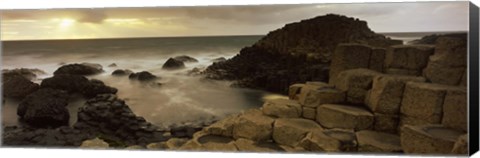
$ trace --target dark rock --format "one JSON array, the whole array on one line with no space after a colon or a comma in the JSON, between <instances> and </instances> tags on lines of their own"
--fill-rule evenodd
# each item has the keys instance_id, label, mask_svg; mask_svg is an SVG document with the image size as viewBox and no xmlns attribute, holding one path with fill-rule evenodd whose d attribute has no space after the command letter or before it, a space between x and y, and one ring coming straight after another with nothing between
<instances>
[{"instance_id":1,"label":"dark rock","mask_svg":"<svg viewBox=\"0 0 480 158\"><path fill-rule=\"evenodd\" d=\"M9 79L4 82L3 82L2 86L3 94L5 97L22 98L23 98L29 94L30 94L39 89L40 86L36 83L31 82L31 81L24 77L20 75L15 75L10 77L9 78Z\"/></svg>"},{"instance_id":2,"label":"dark rock","mask_svg":"<svg viewBox=\"0 0 480 158\"><path fill-rule=\"evenodd\" d=\"M173 59L184 62L198 62L198 60L192 57L184 55L180 56L177 56L173 58Z\"/></svg>"},{"instance_id":3,"label":"dark rock","mask_svg":"<svg viewBox=\"0 0 480 158\"><path fill-rule=\"evenodd\" d=\"M94 138L92 137L94 136L88 133L84 133L80 131L67 126L63 126L55 129L40 129L11 126L9 127L5 127L2 134L2 145L7 146L30 146L53 147L77 147L85 140Z\"/></svg>"},{"instance_id":4,"label":"dark rock","mask_svg":"<svg viewBox=\"0 0 480 158\"><path fill-rule=\"evenodd\" d=\"M236 86L254 88L287 94L288 86L294 83L301 83L307 81L321 81L326 82L328 79L329 63L337 45L341 43L354 43L365 44L377 47L386 47L396 44L401 44L403 41L396 41L376 33L369 29L366 22L356 19L338 15L328 14L330 15L321 16L286 25L282 28L271 32L253 45L242 49L239 54L223 62L216 62L211 65L203 72L207 78L227 80L237 80Z\"/></svg>"},{"instance_id":5,"label":"dark rock","mask_svg":"<svg viewBox=\"0 0 480 158\"><path fill-rule=\"evenodd\" d=\"M170 58L163 64L162 69L172 70L177 69L185 68L185 66L183 62L179 60L177 60L173 58Z\"/></svg>"},{"instance_id":6,"label":"dark rock","mask_svg":"<svg viewBox=\"0 0 480 158\"><path fill-rule=\"evenodd\" d=\"M27 96L19 105L17 111L17 115L21 117L23 121L32 126L37 127L56 127L64 125L68 125L69 117L69 113L66 107L68 104L68 95L65 91L52 89L48 88L44 88L37 91Z\"/></svg>"},{"instance_id":7,"label":"dark rock","mask_svg":"<svg viewBox=\"0 0 480 158\"><path fill-rule=\"evenodd\" d=\"M123 69L118 69L114 71L113 70L112 75L117 76L122 76L129 75L133 73L131 70L125 69L121 70Z\"/></svg>"},{"instance_id":8,"label":"dark rock","mask_svg":"<svg viewBox=\"0 0 480 158\"><path fill-rule=\"evenodd\" d=\"M188 71L187 74L188 75L193 76L200 75L202 70L199 68L196 67L194 68L193 69Z\"/></svg>"},{"instance_id":9,"label":"dark rock","mask_svg":"<svg viewBox=\"0 0 480 158\"><path fill-rule=\"evenodd\" d=\"M113 63L109 65L107 66L109 67L117 67L117 64Z\"/></svg>"},{"instance_id":10,"label":"dark rock","mask_svg":"<svg viewBox=\"0 0 480 158\"><path fill-rule=\"evenodd\" d=\"M149 81L157 79L158 77L154 75L149 72L145 71L141 71L143 72L133 73L129 75L129 79L134 80L145 81Z\"/></svg>"},{"instance_id":11,"label":"dark rock","mask_svg":"<svg viewBox=\"0 0 480 158\"><path fill-rule=\"evenodd\" d=\"M75 75L92 75L100 73L104 72L103 71L102 66L98 64L86 63L82 63L80 64L72 64L64 65L57 69L54 73L54 75L66 74Z\"/></svg>"},{"instance_id":12,"label":"dark rock","mask_svg":"<svg viewBox=\"0 0 480 158\"><path fill-rule=\"evenodd\" d=\"M467 39L467 33L452 33L448 34L434 34L422 37L421 39L414 40L409 42L408 44L436 44L437 39L443 37L449 37L456 38Z\"/></svg>"},{"instance_id":13,"label":"dark rock","mask_svg":"<svg viewBox=\"0 0 480 158\"><path fill-rule=\"evenodd\" d=\"M105 85L102 81L93 79L89 81L86 77L78 75L67 75L61 74L63 75L56 75L50 78L44 79L41 84L41 88L50 88L64 90L70 93L78 93L82 94L86 97L93 97L97 95L98 94L108 93L115 94L117 91L117 89Z\"/></svg>"},{"instance_id":14,"label":"dark rock","mask_svg":"<svg viewBox=\"0 0 480 158\"><path fill-rule=\"evenodd\" d=\"M33 80L39 75L43 75L47 73L39 69L33 69L23 68L19 68L21 69L2 70L3 83L4 82L11 78L9 77L19 76L17 75L22 76L29 80Z\"/></svg>"},{"instance_id":15,"label":"dark rock","mask_svg":"<svg viewBox=\"0 0 480 158\"><path fill-rule=\"evenodd\" d=\"M222 62L227 60L227 59L223 57L219 57L219 58L212 59L211 61L215 63L216 62Z\"/></svg>"}]
</instances>

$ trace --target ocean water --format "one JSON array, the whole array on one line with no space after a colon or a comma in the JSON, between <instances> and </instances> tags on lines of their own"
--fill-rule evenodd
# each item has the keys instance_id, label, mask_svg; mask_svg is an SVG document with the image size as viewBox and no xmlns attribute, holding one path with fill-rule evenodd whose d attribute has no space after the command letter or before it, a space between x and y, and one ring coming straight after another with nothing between
<instances>
[{"instance_id":1,"label":"ocean water","mask_svg":"<svg viewBox=\"0 0 480 158\"><path fill-rule=\"evenodd\" d=\"M230 58L237 54L241 48L251 45L261 38L261 36L234 36L230 37L193 37L171 38L117 39L85 40L26 41L8 41L3 43L2 60L2 69L25 68L38 68L48 73L41 76L34 82L40 83L42 79L51 77L61 63L79 63L86 62L102 64L105 73L87 77L102 80L108 85L119 89L118 96L126 101L135 114L142 116L149 121L160 126L205 120L213 118L218 119L232 113L237 113L243 110L262 106L265 97L285 97L258 90L235 88L229 87L230 82L206 80L201 77L187 75L187 71L195 67L202 68L212 64L211 60L220 57ZM154 87L129 80L127 76L117 77L109 75L116 69L129 69L135 72L148 71L162 78L157 81L164 85L158 87ZM173 71L163 70L162 65L168 58L186 54L197 59L199 63L185 63L187 68ZM16 110L19 100L6 99L6 103L2 107L3 125L18 125ZM76 121L76 110L84 104L85 100L78 98L73 98L68 107L71 113L71 125ZM114 62L118 67L107 67Z\"/></svg>"}]
</instances>

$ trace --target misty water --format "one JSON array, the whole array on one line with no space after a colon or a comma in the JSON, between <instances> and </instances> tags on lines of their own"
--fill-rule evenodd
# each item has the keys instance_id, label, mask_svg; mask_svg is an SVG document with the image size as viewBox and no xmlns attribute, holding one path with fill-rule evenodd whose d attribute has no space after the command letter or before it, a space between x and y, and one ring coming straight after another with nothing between
<instances>
[{"instance_id":1,"label":"misty water","mask_svg":"<svg viewBox=\"0 0 480 158\"><path fill-rule=\"evenodd\" d=\"M126 101L135 114L142 116L148 121L160 126L167 126L173 124L198 121L214 118L219 119L231 113L238 113L244 110L261 106L265 97L285 97L280 95L273 94L258 90L237 88L231 88L229 81L218 81L205 79L200 76L187 76L187 71L195 67L204 68L211 64L213 59L220 57L230 58L239 52L241 48L251 45L262 36L238 36L236 37L194 37L172 38L130 39L41 41L13 41L5 42L2 57L2 69L25 68L38 68L48 73L40 76L35 82L40 83L42 79L51 77L56 69L61 66L60 63L78 63L87 62L101 64L105 72L101 74L87 77L98 79L113 87L118 88L118 97ZM157 81L163 84L157 87L131 80L126 76L121 77L111 76L112 71L118 69L129 69L135 72L148 71L162 78ZM171 71L161 69L164 62L170 57L174 57L180 55L187 55L198 59L199 63L186 63L186 69ZM19 101L6 98L6 103L2 107L3 125L18 125L16 111ZM85 100L76 96L70 102L68 108L71 114L71 125L76 119L76 110L84 104ZM107 67L114 62L118 67Z\"/></svg>"}]
</instances>

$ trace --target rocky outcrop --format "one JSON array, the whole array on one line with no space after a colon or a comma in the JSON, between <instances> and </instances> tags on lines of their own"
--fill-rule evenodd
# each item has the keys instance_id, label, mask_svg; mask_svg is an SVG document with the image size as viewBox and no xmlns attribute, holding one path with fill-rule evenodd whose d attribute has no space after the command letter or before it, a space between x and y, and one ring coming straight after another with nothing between
<instances>
[{"instance_id":1,"label":"rocky outcrop","mask_svg":"<svg viewBox=\"0 0 480 158\"><path fill-rule=\"evenodd\" d=\"M41 128L40 129L28 128L13 126L8 127L4 127L2 133L2 146L15 146L42 147L79 147L84 140L92 139L94 136L90 134L67 126L63 126L58 128L51 129Z\"/></svg>"},{"instance_id":2,"label":"rocky outcrop","mask_svg":"<svg viewBox=\"0 0 480 158\"><path fill-rule=\"evenodd\" d=\"M8 69L2 70L2 76L3 82L8 81L10 77L18 76L22 76L27 79L29 80L33 80L39 75L43 75L47 73L39 69L20 68L18 68L16 69Z\"/></svg>"},{"instance_id":3,"label":"rocky outcrop","mask_svg":"<svg viewBox=\"0 0 480 158\"><path fill-rule=\"evenodd\" d=\"M163 64L162 69L171 70L173 70L185 68L185 65L183 61L172 58L170 58Z\"/></svg>"},{"instance_id":4,"label":"rocky outcrop","mask_svg":"<svg viewBox=\"0 0 480 158\"><path fill-rule=\"evenodd\" d=\"M6 97L19 98L23 98L28 95L39 89L40 86L36 83L34 83L23 76L19 75L9 76L2 84L3 96Z\"/></svg>"},{"instance_id":5,"label":"rocky outcrop","mask_svg":"<svg viewBox=\"0 0 480 158\"><path fill-rule=\"evenodd\" d=\"M440 38L445 37L458 38L467 39L468 34L466 33L451 33L449 34L436 34L425 36L420 39L414 40L408 43L409 44L436 44L436 41Z\"/></svg>"},{"instance_id":6,"label":"rocky outcrop","mask_svg":"<svg viewBox=\"0 0 480 158\"><path fill-rule=\"evenodd\" d=\"M432 45L397 45L389 48L386 54L385 61L386 73L388 74L407 75L420 76L423 70L427 65L430 55L432 55L435 47Z\"/></svg>"},{"instance_id":7,"label":"rocky outcrop","mask_svg":"<svg viewBox=\"0 0 480 158\"><path fill-rule=\"evenodd\" d=\"M205 73L208 78L216 79L237 80L236 86L263 89L270 91L279 92L286 94L289 86L294 83L310 81L328 81L328 68L331 57L338 44L343 43L354 43L367 44L379 47L384 47L395 44L401 44L401 41L397 41L391 40L382 35L376 34L369 29L366 22L356 19L338 15L328 14L330 15L320 16L295 23L288 24L282 28L271 32L252 46L243 48L238 55L224 62L220 62L214 63L206 69Z\"/></svg>"},{"instance_id":8,"label":"rocky outcrop","mask_svg":"<svg viewBox=\"0 0 480 158\"><path fill-rule=\"evenodd\" d=\"M190 62L198 62L198 60L192 57L184 55L180 56L177 56L172 59L174 59L178 61L181 61L185 63Z\"/></svg>"},{"instance_id":9,"label":"rocky outcrop","mask_svg":"<svg viewBox=\"0 0 480 158\"><path fill-rule=\"evenodd\" d=\"M106 86L102 81L93 79L89 81L86 77L78 75L69 75L63 74L61 75L56 75L50 78L44 79L41 84L41 88L50 88L64 90L70 93L79 93L83 95L88 98L96 96L98 94L108 93L113 94L117 93L117 89L112 87Z\"/></svg>"},{"instance_id":10,"label":"rocky outcrop","mask_svg":"<svg viewBox=\"0 0 480 158\"><path fill-rule=\"evenodd\" d=\"M405 153L442 154L452 154L451 152L458 137L462 135L462 133L455 130L438 125L433 125L411 126L407 125L402 127L401 138L401 144L403 149Z\"/></svg>"},{"instance_id":11,"label":"rocky outcrop","mask_svg":"<svg viewBox=\"0 0 480 158\"><path fill-rule=\"evenodd\" d=\"M158 79L160 77L158 77L147 71L144 71L136 73L132 73L129 75L129 79L131 80L146 81L150 81Z\"/></svg>"},{"instance_id":12,"label":"rocky outcrop","mask_svg":"<svg viewBox=\"0 0 480 158\"><path fill-rule=\"evenodd\" d=\"M216 62L222 62L228 60L224 57L221 57L217 58L210 60L215 63Z\"/></svg>"},{"instance_id":13,"label":"rocky outcrop","mask_svg":"<svg viewBox=\"0 0 480 158\"><path fill-rule=\"evenodd\" d=\"M64 91L45 88L37 91L27 96L19 105L17 110L17 114L21 119L23 121L29 125L36 127L57 127L67 125L70 117L69 113L66 107L68 104L68 94Z\"/></svg>"},{"instance_id":14,"label":"rocky outcrop","mask_svg":"<svg viewBox=\"0 0 480 158\"><path fill-rule=\"evenodd\" d=\"M54 73L54 75L66 74L73 75L91 75L98 74L103 72L102 66L99 64L87 63L83 63L79 64L75 63L76 64L72 64L64 65L57 69Z\"/></svg>"},{"instance_id":15,"label":"rocky outcrop","mask_svg":"<svg viewBox=\"0 0 480 158\"><path fill-rule=\"evenodd\" d=\"M87 140L83 141L80 147L80 148L95 149L107 149L109 148L109 144L101 139L97 138L89 140Z\"/></svg>"},{"instance_id":16,"label":"rocky outcrop","mask_svg":"<svg viewBox=\"0 0 480 158\"><path fill-rule=\"evenodd\" d=\"M131 70L125 69L116 69L118 70L114 70L111 75L116 76L124 76L129 75L133 73Z\"/></svg>"}]
</instances>

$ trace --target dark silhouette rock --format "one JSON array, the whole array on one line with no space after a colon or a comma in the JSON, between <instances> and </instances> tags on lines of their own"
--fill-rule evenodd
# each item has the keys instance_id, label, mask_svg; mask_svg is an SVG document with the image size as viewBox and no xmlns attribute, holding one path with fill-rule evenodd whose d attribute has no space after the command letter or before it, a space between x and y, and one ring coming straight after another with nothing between
<instances>
[{"instance_id":1,"label":"dark silhouette rock","mask_svg":"<svg viewBox=\"0 0 480 158\"><path fill-rule=\"evenodd\" d=\"M133 73L129 75L129 79L134 80L145 81L149 81L157 79L158 77L154 75L149 72L145 71L141 71L143 72Z\"/></svg>"},{"instance_id":2,"label":"dark silhouette rock","mask_svg":"<svg viewBox=\"0 0 480 158\"><path fill-rule=\"evenodd\" d=\"M117 64L115 63L111 63L113 64L108 65L108 67L117 67Z\"/></svg>"},{"instance_id":3,"label":"dark silhouette rock","mask_svg":"<svg viewBox=\"0 0 480 158\"><path fill-rule=\"evenodd\" d=\"M169 58L164 64L161 69L172 70L178 69L185 68L185 66L183 62L179 60L177 60L173 58Z\"/></svg>"},{"instance_id":4,"label":"dark silhouette rock","mask_svg":"<svg viewBox=\"0 0 480 158\"><path fill-rule=\"evenodd\" d=\"M39 128L33 128L12 126L8 126L3 128L2 135L2 145L11 146L27 146L50 147L78 147L84 140L91 139L95 136L73 128L66 126L62 126L58 128L51 129Z\"/></svg>"},{"instance_id":5,"label":"dark silhouette rock","mask_svg":"<svg viewBox=\"0 0 480 158\"><path fill-rule=\"evenodd\" d=\"M223 57L221 57L213 59L210 61L215 62L222 62L227 60L227 59Z\"/></svg>"},{"instance_id":6,"label":"dark silhouette rock","mask_svg":"<svg viewBox=\"0 0 480 158\"><path fill-rule=\"evenodd\" d=\"M80 64L72 64L64 65L57 69L54 73L54 75L66 74L75 75L92 75L100 73L104 72L103 71L102 66L98 64L88 63L82 63Z\"/></svg>"},{"instance_id":7,"label":"dark silhouette rock","mask_svg":"<svg viewBox=\"0 0 480 158\"><path fill-rule=\"evenodd\" d=\"M110 87L105 85L102 81L93 79L89 81L86 77L78 75L55 75L55 76L43 80L41 84L41 88L50 88L64 90L70 93L79 93L83 95L88 98L90 97L94 97L95 95L100 94L106 93L115 94L118 90L115 88Z\"/></svg>"},{"instance_id":8,"label":"dark silhouette rock","mask_svg":"<svg viewBox=\"0 0 480 158\"><path fill-rule=\"evenodd\" d=\"M129 75L133 73L131 70L125 69L118 69L112 72L113 77L114 76L122 76Z\"/></svg>"},{"instance_id":9,"label":"dark silhouette rock","mask_svg":"<svg viewBox=\"0 0 480 158\"><path fill-rule=\"evenodd\" d=\"M192 57L184 55L180 56L177 56L173 58L173 59L184 62L198 62L198 60Z\"/></svg>"},{"instance_id":10,"label":"dark silhouette rock","mask_svg":"<svg viewBox=\"0 0 480 158\"><path fill-rule=\"evenodd\" d=\"M437 39L443 37L458 38L463 39L467 39L468 37L467 33L451 33L449 34L434 34L422 37L421 39L414 40L409 42L408 44L436 44Z\"/></svg>"},{"instance_id":11,"label":"dark silhouette rock","mask_svg":"<svg viewBox=\"0 0 480 158\"><path fill-rule=\"evenodd\" d=\"M44 88L37 91L27 96L19 105L17 111L17 115L21 117L24 122L32 126L37 127L56 127L64 125L68 125L69 117L69 113L66 107L68 104L68 95L65 91L52 89L48 88Z\"/></svg>"},{"instance_id":12,"label":"dark silhouette rock","mask_svg":"<svg viewBox=\"0 0 480 158\"><path fill-rule=\"evenodd\" d=\"M38 69L20 68L18 69L14 69L8 70L10 69L2 70L3 80L4 81L8 80L11 77L19 75L24 77L29 80L33 80L39 75L43 75L47 73L39 69Z\"/></svg>"},{"instance_id":13,"label":"dark silhouette rock","mask_svg":"<svg viewBox=\"0 0 480 158\"><path fill-rule=\"evenodd\" d=\"M15 76L11 76L4 82L2 84L3 95L6 97L21 98L23 98L28 95L39 89L40 86L36 83L34 83L26 78L20 75L13 75Z\"/></svg>"},{"instance_id":14,"label":"dark silhouette rock","mask_svg":"<svg viewBox=\"0 0 480 158\"><path fill-rule=\"evenodd\" d=\"M377 47L386 47L396 44L401 44L403 41L392 40L369 29L366 22L353 18L337 15L330 14L285 25L283 28L271 32L253 45L242 49L239 54L230 59L223 62L216 62L209 66L204 72L208 79L236 80L235 86L263 89L274 92L287 93L288 86L294 83L301 83L307 81L327 81L330 61L336 47L339 43L354 43L365 44Z\"/></svg>"}]
</instances>

